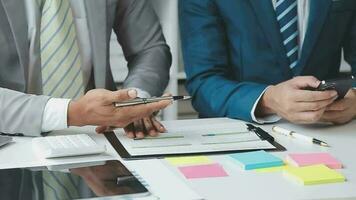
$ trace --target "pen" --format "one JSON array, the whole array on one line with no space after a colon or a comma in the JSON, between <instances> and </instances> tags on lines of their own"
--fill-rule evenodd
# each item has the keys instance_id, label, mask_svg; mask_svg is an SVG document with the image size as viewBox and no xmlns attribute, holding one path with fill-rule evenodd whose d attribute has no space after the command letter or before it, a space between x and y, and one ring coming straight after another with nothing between
<instances>
[{"instance_id":1,"label":"pen","mask_svg":"<svg viewBox=\"0 0 356 200\"><path fill-rule=\"evenodd\" d=\"M174 101L179 100L187 100L191 99L191 96L169 96L165 97L161 97L143 98L139 98L127 101L118 102L114 103L115 107L121 107L132 106L136 105L152 103L157 102L164 100L170 100Z\"/></svg>"},{"instance_id":2,"label":"pen","mask_svg":"<svg viewBox=\"0 0 356 200\"><path fill-rule=\"evenodd\" d=\"M12 133L14 134L8 133L0 132L0 135L5 136L17 136L15 137L20 136L24 136L24 134L22 133Z\"/></svg>"},{"instance_id":3,"label":"pen","mask_svg":"<svg viewBox=\"0 0 356 200\"><path fill-rule=\"evenodd\" d=\"M312 143L320 145L320 146L329 147L329 145L325 142L312 137L311 137L296 133L297 132L287 130L283 128L275 126L273 126L272 129L274 132L287 136L291 136L297 139L299 139Z\"/></svg>"},{"instance_id":4,"label":"pen","mask_svg":"<svg viewBox=\"0 0 356 200\"><path fill-rule=\"evenodd\" d=\"M259 136L262 140L266 140L271 143L275 142L274 141L274 138L267 132L262 129L262 128L254 126L255 125L250 124L246 124L247 128L247 130L254 132L255 134Z\"/></svg>"}]
</instances>

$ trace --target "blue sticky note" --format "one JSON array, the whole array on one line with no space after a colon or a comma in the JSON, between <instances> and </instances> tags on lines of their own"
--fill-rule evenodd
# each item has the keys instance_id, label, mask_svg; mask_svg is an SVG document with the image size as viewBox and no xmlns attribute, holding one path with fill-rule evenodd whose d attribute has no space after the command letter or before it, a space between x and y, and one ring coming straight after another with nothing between
<instances>
[{"instance_id":1,"label":"blue sticky note","mask_svg":"<svg viewBox=\"0 0 356 200\"><path fill-rule=\"evenodd\" d=\"M242 153L230 154L230 158L231 156L243 169L248 170L264 168L280 166L284 165L284 162L279 158L273 155L262 150L263 151L257 151Z\"/></svg>"}]
</instances>

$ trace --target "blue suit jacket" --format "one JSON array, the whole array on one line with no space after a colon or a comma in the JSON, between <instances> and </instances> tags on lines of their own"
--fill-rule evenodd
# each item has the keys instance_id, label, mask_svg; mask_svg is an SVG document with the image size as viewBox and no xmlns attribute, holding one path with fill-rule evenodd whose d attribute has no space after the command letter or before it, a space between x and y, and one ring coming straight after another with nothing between
<instances>
[{"instance_id":1,"label":"blue suit jacket","mask_svg":"<svg viewBox=\"0 0 356 200\"><path fill-rule=\"evenodd\" d=\"M220 117L224 116L251 121L251 110L256 101L268 85L274 85L292 78L297 75L312 75L320 79L326 79L335 78L339 73L341 54L343 48L345 52L345 58L353 68L352 73L356 74L356 0L311 0L308 26L298 66L292 71L289 66L275 14L271 0L181 0L179 6L180 23L184 62L187 75L187 89L193 97L193 106L199 112L201 117Z\"/></svg>"}]
</instances>

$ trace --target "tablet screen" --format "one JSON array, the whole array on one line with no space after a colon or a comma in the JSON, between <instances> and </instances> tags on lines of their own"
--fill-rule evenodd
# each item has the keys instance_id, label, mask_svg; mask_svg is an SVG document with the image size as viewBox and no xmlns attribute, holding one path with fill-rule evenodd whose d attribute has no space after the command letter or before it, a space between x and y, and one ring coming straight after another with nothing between
<instances>
[{"instance_id":1,"label":"tablet screen","mask_svg":"<svg viewBox=\"0 0 356 200\"><path fill-rule=\"evenodd\" d=\"M119 197L126 199L130 199L130 197L140 197L149 195L149 192L145 186L119 161L114 160L112 161L108 161L104 164L95 166L75 168L65 172L61 171L51 171L44 169L33 168L31 169L20 169L0 170L0 199L15 199L38 200L47 199L53 196L60 200L65 199L90 199L98 197L115 197L115 199L121 199Z\"/></svg>"}]
</instances>

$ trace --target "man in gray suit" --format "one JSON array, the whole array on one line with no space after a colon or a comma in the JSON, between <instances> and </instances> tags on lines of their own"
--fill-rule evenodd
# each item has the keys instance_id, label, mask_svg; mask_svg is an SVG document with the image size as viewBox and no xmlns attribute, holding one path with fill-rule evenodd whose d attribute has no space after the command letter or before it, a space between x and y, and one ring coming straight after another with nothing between
<instances>
[{"instance_id":1,"label":"man in gray suit","mask_svg":"<svg viewBox=\"0 0 356 200\"><path fill-rule=\"evenodd\" d=\"M168 83L171 58L169 48L165 42L159 22L154 12L146 1L134 0L1 0L0 6L0 132L9 133L21 133L32 136L39 136L40 133L65 128L69 126L98 125L97 131L102 132L108 127L125 127L129 137L143 137L145 128L152 136L165 129L152 117L147 117L152 113L167 106L170 102L165 102L120 109L114 109L111 103L137 97L160 96ZM132 90L116 90L111 72L109 60L109 43L112 30L115 32L128 62L129 73L124 83L124 87ZM96 90L93 88L106 88ZM87 90L91 91L84 95Z\"/></svg>"}]
</instances>

